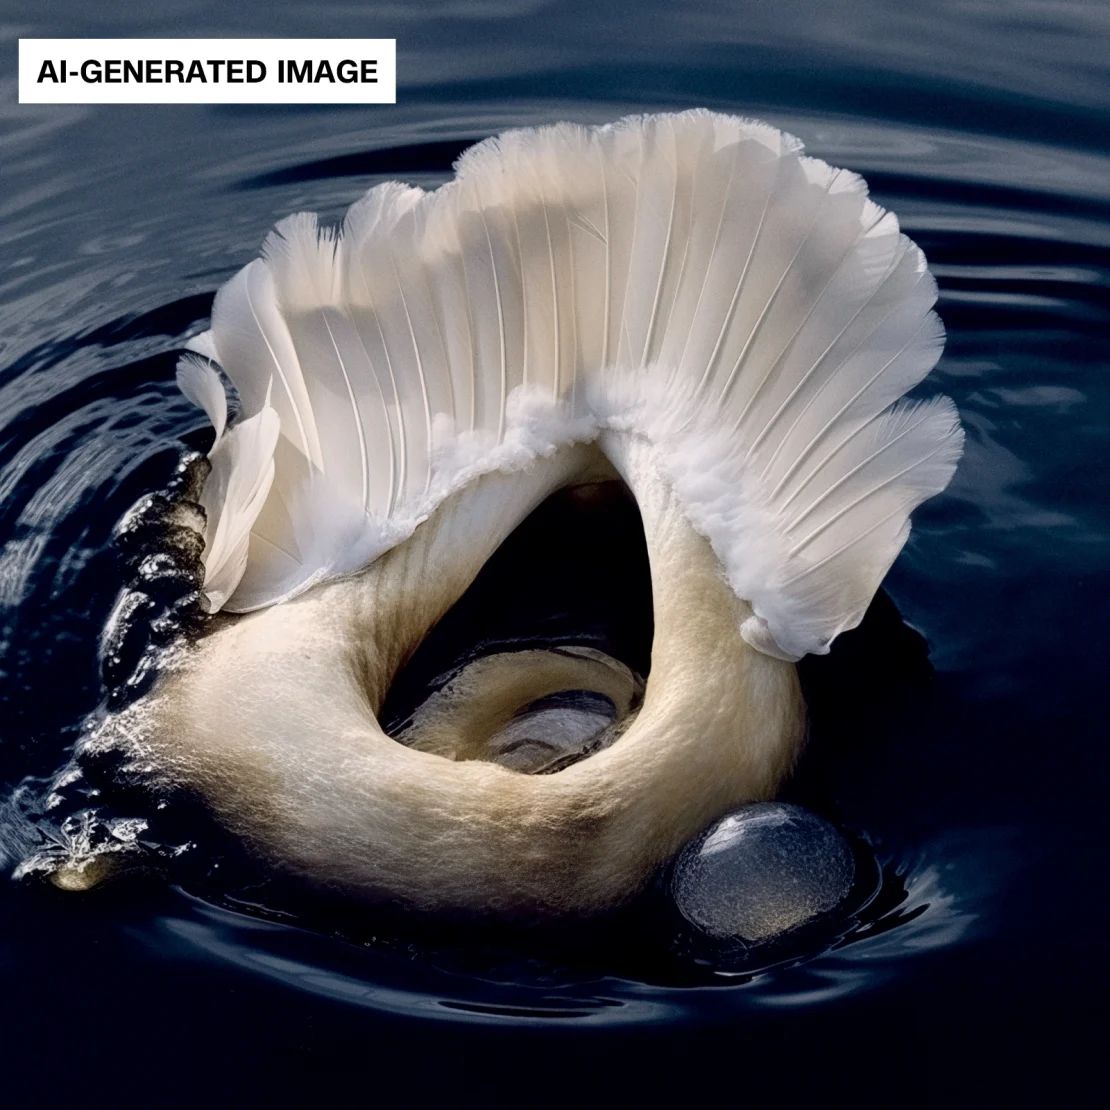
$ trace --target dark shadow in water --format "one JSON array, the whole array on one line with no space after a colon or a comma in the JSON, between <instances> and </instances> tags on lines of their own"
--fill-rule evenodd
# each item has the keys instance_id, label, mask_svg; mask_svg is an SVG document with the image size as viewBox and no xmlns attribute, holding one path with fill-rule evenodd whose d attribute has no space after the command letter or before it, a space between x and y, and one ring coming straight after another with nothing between
<instances>
[{"instance_id":1,"label":"dark shadow in water","mask_svg":"<svg viewBox=\"0 0 1110 1110\"><path fill-rule=\"evenodd\" d=\"M368 177L383 175L402 178L421 173L448 173L459 156L483 136L461 139L402 145L338 155L285 167L239 180L232 188L237 191L257 189L316 180L349 176Z\"/></svg>"},{"instance_id":2,"label":"dark shadow in water","mask_svg":"<svg viewBox=\"0 0 1110 1110\"><path fill-rule=\"evenodd\" d=\"M556 645L582 645L603 651L645 678L649 672L653 624L652 592L647 554L638 508L629 491L619 482L557 492L528 516L491 557L466 592L428 635L393 682L380 716L385 731L395 733L418 705L470 660L493 652Z\"/></svg>"}]
</instances>

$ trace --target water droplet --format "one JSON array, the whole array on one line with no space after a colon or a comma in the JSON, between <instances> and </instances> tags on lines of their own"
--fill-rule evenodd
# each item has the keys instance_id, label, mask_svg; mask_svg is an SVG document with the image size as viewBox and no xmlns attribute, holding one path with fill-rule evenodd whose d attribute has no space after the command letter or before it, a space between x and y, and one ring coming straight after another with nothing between
<instances>
[{"instance_id":1,"label":"water droplet","mask_svg":"<svg viewBox=\"0 0 1110 1110\"><path fill-rule=\"evenodd\" d=\"M778 802L752 804L723 817L683 850L676 862L671 883L671 894L682 917L701 934L717 941L738 942L746 946L763 945L814 921L839 906L849 895L856 875L853 849L833 825L800 807Z\"/></svg>"}]
</instances>

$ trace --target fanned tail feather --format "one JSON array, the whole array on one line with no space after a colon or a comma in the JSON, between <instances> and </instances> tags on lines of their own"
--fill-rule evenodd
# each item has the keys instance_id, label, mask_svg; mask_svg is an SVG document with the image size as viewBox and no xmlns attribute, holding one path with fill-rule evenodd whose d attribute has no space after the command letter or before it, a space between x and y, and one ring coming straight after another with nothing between
<instances>
[{"instance_id":1,"label":"fanned tail feather","mask_svg":"<svg viewBox=\"0 0 1110 1110\"><path fill-rule=\"evenodd\" d=\"M339 231L323 230L305 213L279 223L262 252L216 295L211 332L191 342L192 350L217 360L238 390L243 416L226 432L226 404L216 372L195 358L181 366L181 389L208 412L218 433L204 499L208 520L206 590L210 607L244 611L285 600L330 575L357 570L406 537L452 491L484 472L522 466L550 446L623 430L648 438L694 524L711 540L733 589L754 607L743 633L759 649L790 659L825 650L835 635L857 623L908 534L908 513L951 480L963 438L950 402L899 402L936 364L944 333L932 309L937 291L920 252L871 200L860 177L802 155L798 141L763 124L697 111L633 118L600 129L564 124L487 139L462 155L454 181L431 193L394 183L378 186L352 207Z\"/></svg>"}]
</instances>

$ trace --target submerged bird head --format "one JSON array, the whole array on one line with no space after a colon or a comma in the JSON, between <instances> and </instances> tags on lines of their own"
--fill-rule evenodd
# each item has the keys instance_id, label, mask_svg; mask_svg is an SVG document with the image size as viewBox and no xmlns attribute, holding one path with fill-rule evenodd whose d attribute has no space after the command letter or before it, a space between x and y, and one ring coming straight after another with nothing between
<instances>
[{"instance_id":1,"label":"submerged bird head","mask_svg":"<svg viewBox=\"0 0 1110 1110\"><path fill-rule=\"evenodd\" d=\"M375 187L349 211L340 233L321 231L312 216L291 217L216 297L211 327L178 372L183 391L207 411L217 434L200 502L205 514L204 594L215 624L148 696L111 721L98 742L139 750L158 772L199 792L221 822L272 866L351 894L425 908L534 913L591 912L623 901L692 836L737 803L772 797L800 749L804 712L793 662L856 624L907 535L910 510L949 481L961 447L951 403L899 400L935 363L943 341L925 260L854 176L803 156L798 142L765 125L704 112L634 118L600 129L568 125L510 133L466 153L452 182L431 193L394 184ZM620 478L638 504L650 568L654 632L647 684L623 662L579 643L475 653L387 736L380 722L398 673L520 522L555 490ZM218 365L236 388L241 410L232 423Z\"/></svg>"}]
</instances>

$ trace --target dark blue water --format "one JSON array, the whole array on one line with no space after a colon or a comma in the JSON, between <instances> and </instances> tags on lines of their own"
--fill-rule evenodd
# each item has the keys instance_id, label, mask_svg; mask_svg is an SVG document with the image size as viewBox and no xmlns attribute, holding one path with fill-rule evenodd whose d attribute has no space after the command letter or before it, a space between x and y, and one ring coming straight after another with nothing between
<instances>
[{"instance_id":1,"label":"dark blue water","mask_svg":"<svg viewBox=\"0 0 1110 1110\"><path fill-rule=\"evenodd\" d=\"M306 206L333 217L374 182L395 177L430 186L445 180L461 148L504 127L701 105L761 117L802 137L812 153L862 173L926 252L939 281L949 345L932 382L957 401L968 435L967 454L951 490L925 507L886 588L893 605L929 643L932 673L924 673L908 633L847 637L826 669L810 669L815 739L794 791L824 808L869 847L882 873L876 900L841 940L758 976L674 975L635 939L567 952L476 942L449 950L372 934L364 922L290 920L156 879L76 897L33 883L0 883L1 1086L11 1105L145 1106L375 1102L468 1105L732 1103L915 1106L1095 1105L1107 990L1105 641L1108 558L1105 429L1110 400L1110 7L1095 0L666 3L466 2L234 5L169 0L145 9L98 14L77 3L4 5L0 86L0 778L5 792L57 769L85 718L103 699L97 643L123 578L112 528L138 496L167 484L201 422L171 384L177 349L205 321L214 289L251 256L274 219ZM399 104L382 108L20 107L15 102L16 37L256 35L397 37ZM0 864L14 867L15 834L0 832Z\"/></svg>"}]
</instances>

